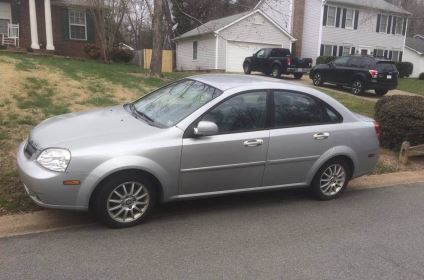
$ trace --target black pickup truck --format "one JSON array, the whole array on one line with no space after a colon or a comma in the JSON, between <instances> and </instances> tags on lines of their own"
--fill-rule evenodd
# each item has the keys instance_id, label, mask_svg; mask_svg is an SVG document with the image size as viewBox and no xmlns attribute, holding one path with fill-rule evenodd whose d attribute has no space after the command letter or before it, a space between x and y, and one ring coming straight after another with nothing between
<instances>
[{"instance_id":1,"label":"black pickup truck","mask_svg":"<svg viewBox=\"0 0 424 280\"><path fill-rule=\"evenodd\" d=\"M308 73L312 66L312 58L306 58L300 59L291 55L290 49L280 48L264 48L253 54L253 56L245 58L243 65L244 73L249 74L253 71L258 71L263 73L267 75L271 75L276 78L280 77L282 74L287 75L294 75L294 79L301 79L304 73Z\"/></svg>"}]
</instances>

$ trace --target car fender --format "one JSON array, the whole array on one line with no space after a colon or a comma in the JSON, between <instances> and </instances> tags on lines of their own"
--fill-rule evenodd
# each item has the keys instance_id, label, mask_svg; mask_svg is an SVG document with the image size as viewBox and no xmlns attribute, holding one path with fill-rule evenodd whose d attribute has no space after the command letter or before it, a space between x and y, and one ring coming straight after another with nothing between
<instances>
[{"instance_id":1,"label":"car fender","mask_svg":"<svg viewBox=\"0 0 424 280\"><path fill-rule=\"evenodd\" d=\"M353 169L358 166L358 158L355 152L351 148L347 146L342 145L340 146L333 147L322 154L314 164L310 170L307 176L307 182L306 180L307 185L310 185L315 175L324 163L325 163L331 159L340 156L345 156L351 159L353 164Z\"/></svg>"},{"instance_id":2,"label":"car fender","mask_svg":"<svg viewBox=\"0 0 424 280\"><path fill-rule=\"evenodd\" d=\"M137 156L123 156L121 157L116 157L108 160L97 166L84 180L77 197L77 204L88 207L89 201L92 194L95 189L101 181L110 175L120 171L128 170L130 169L143 171L149 173L158 179L162 187L163 198L178 194L178 185L174 175L169 174L162 166L148 158ZM171 180L172 176L174 176L174 180Z\"/></svg>"}]
</instances>

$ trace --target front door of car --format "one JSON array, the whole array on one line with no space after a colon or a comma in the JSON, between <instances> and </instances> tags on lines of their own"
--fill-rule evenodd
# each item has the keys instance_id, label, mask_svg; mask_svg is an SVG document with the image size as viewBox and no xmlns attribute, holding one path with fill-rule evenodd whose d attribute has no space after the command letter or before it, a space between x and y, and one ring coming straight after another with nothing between
<instances>
[{"instance_id":1,"label":"front door of car","mask_svg":"<svg viewBox=\"0 0 424 280\"><path fill-rule=\"evenodd\" d=\"M183 142L179 183L179 195L188 195L193 194L225 191L246 188L256 188L262 186L262 179L265 166L269 141L269 131L266 127L269 120L267 113L268 91L252 91L235 95L216 106L208 112L191 126L186 131ZM218 134L210 136L197 136L192 133L193 129L201 121L210 121L218 125Z\"/></svg>"},{"instance_id":2,"label":"front door of car","mask_svg":"<svg viewBox=\"0 0 424 280\"><path fill-rule=\"evenodd\" d=\"M252 70L257 71L263 71L264 64L266 60L266 49L262 49L257 52L254 60L253 61Z\"/></svg>"},{"instance_id":3,"label":"front door of car","mask_svg":"<svg viewBox=\"0 0 424 280\"><path fill-rule=\"evenodd\" d=\"M303 185L306 183L309 172L316 161L327 151L332 147L333 139L333 135L341 118L339 114L320 100L306 94L279 90L274 91L275 112L274 113L274 126L270 132L270 142L268 151L267 164L264 176L263 186Z\"/></svg>"},{"instance_id":4,"label":"front door of car","mask_svg":"<svg viewBox=\"0 0 424 280\"><path fill-rule=\"evenodd\" d=\"M350 57L345 56L347 57L342 57L338 58L333 61L334 68L333 75L333 82L339 84L343 84L350 83L350 78L348 77L352 74L350 74L350 68L348 67L348 63L350 59Z\"/></svg>"}]
</instances>

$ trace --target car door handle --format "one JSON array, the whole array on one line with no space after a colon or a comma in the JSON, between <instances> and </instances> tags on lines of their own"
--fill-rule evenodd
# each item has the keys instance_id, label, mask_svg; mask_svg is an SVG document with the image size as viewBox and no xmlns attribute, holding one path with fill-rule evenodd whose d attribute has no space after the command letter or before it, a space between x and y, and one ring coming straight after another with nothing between
<instances>
[{"instance_id":1,"label":"car door handle","mask_svg":"<svg viewBox=\"0 0 424 280\"><path fill-rule=\"evenodd\" d=\"M243 142L243 145L246 147L254 147L261 146L263 144L263 140L261 139L254 139L250 140L247 140Z\"/></svg>"},{"instance_id":2,"label":"car door handle","mask_svg":"<svg viewBox=\"0 0 424 280\"><path fill-rule=\"evenodd\" d=\"M316 140L323 140L329 138L330 134L331 133L326 132L324 133L318 133L313 135L313 138Z\"/></svg>"}]
</instances>

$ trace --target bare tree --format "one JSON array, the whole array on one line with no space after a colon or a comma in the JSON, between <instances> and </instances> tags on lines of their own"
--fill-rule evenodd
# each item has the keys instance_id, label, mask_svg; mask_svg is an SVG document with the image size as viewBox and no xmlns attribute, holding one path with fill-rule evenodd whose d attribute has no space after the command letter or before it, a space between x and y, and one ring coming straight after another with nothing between
<instances>
[{"instance_id":1,"label":"bare tree","mask_svg":"<svg viewBox=\"0 0 424 280\"><path fill-rule=\"evenodd\" d=\"M124 18L128 10L128 4L129 0L88 0L89 6L94 19L94 23L96 31L101 48L103 58L105 62L110 63L111 61L111 53L113 48L116 43L115 41Z\"/></svg>"},{"instance_id":2,"label":"bare tree","mask_svg":"<svg viewBox=\"0 0 424 280\"><path fill-rule=\"evenodd\" d=\"M150 27L150 24L152 16L151 6L149 0L129 0L129 6L125 28L129 26L130 37L131 37L129 41L133 44L136 49L141 49L143 44L142 39L143 35L143 31L148 27Z\"/></svg>"},{"instance_id":3,"label":"bare tree","mask_svg":"<svg viewBox=\"0 0 424 280\"><path fill-rule=\"evenodd\" d=\"M152 55L150 69L150 76L160 76L162 67L162 55L164 36L164 31L162 27L162 23L164 18L164 9L163 0L154 0L154 5L153 22L152 26L153 30L153 42Z\"/></svg>"}]
</instances>

